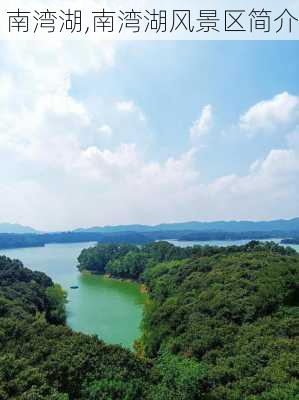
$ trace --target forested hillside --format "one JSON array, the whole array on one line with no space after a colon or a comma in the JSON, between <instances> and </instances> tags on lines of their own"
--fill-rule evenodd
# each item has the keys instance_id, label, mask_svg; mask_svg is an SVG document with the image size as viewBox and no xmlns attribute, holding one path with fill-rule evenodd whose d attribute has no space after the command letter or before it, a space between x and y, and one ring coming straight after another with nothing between
<instances>
[{"instance_id":1,"label":"forested hillside","mask_svg":"<svg viewBox=\"0 0 299 400\"><path fill-rule=\"evenodd\" d=\"M251 251L260 252L264 251L277 253L285 255L295 255L296 251L291 248L285 248L273 242L261 243L257 241L251 241L250 243L240 246L227 246L223 247L207 245L203 246L195 245L197 246L182 247L176 246L166 241L160 241L137 246L138 245L116 243L104 244L100 243L95 246L83 250L78 258L78 267L80 271L86 270L93 273L104 274L110 274L112 277L139 280L143 281L143 273L148 269L162 262L215 255L220 254L226 255Z\"/></svg>"},{"instance_id":2,"label":"forested hillside","mask_svg":"<svg viewBox=\"0 0 299 400\"><path fill-rule=\"evenodd\" d=\"M299 398L299 270L299 255L285 255L280 253L277 247L274 252L266 248L257 250L248 248L246 252L234 253L226 255L220 254L209 257L201 257L187 260L170 262L158 265L148 270L145 275L145 281L150 293L151 301L147 307L143 324L144 333L140 347L147 357L154 358L158 355L165 352L195 360L207 372L201 389L204 394L202 398L212 400L231 400L235 399L258 400L294 400Z\"/></svg>"},{"instance_id":3,"label":"forested hillside","mask_svg":"<svg viewBox=\"0 0 299 400\"><path fill-rule=\"evenodd\" d=\"M299 255L293 251L271 243L265 244L254 242L242 247L220 248L202 247L182 249L162 242L143 246L121 245L102 245L83 251L79 259L81 268L100 273L107 273L108 269L116 276L130 276L146 283L149 294L142 325L143 335L136 344L136 354L117 346L109 346L96 338L73 332L64 325L65 317L64 307L66 299L63 290L44 274L25 269L20 262L0 256L0 400L35 400L45 399L60 400L255 400L299 400Z\"/></svg>"},{"instance_id":4,"label":"forested hillside","mask_svg":"<svg viewBox=\"0 0 299 400\"><path fill-rule=\"evenodd\" d=\"M19 261L12 261L5 257L0 257L0 399L40 400L93 399L107 400L112 399L139 399L144 398L148 380L147 376L149 369L146 363L136 358L134 354L117 346L109 346L100 341L95 337L74 333L63 325L65 316L63 311L65 298L61 289L53 284L51 280L44 274L25 269Z\"/></svg>"},{"instance_id":5,"label":"forested hillside","mask_svg":"<svg viewBox=\"0 0 299 400\"><path fill-rule=\"evenodd\" d=\"M140 356L156 360L154 370L159 366L168 371L158 384L150 393L153 399L259 400L298 400L299 392L298 376L299 364L299 256L293 249L282 247L272 242L266 243L252 242L243 246L220 247L200 246L179 248L164 241L141 246L99 245L83 251L79 258L80 268L99 273L108 273L116 277L137 279L147 284L150 300L146 306L143 324L143 336L136 346ZM186 387L183 382L185 373L191 379ZM193 364L182 366L187 360Z\"/></svg>"}]
</instances>

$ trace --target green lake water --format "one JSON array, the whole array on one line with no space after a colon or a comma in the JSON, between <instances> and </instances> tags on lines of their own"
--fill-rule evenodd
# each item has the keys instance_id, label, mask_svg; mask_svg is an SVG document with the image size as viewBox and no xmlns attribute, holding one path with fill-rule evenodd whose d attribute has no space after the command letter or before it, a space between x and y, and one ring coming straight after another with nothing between
<instances>
[{"instance_id":1,"label":"green lake water","mask_svg":"<svg viewBox=\"0 0 299 400\"><path fill-rule=\"evenodd\" d=\"M0 250L0 254L13 258L21 260L24 265L32 269L44 272L63 287L68 292L67 317L67 323L73 330L89 334L95 334L109 344L120 344L128 348L132 348L133 343L140 335L140 325L145 297L140 291L140 286L134 283L124 282L108 279L104 277L85 274L80 274L76 267L77 263L77 258L83 248L90 247L92 243L53 244L38 248L33 248L6 250ZM69 288L78 285L79 289L73 290Z\"/></svg>"},{"instance_id":2,"label":"green lake water","mask_svg":"<svg viewBox=\"0 0 299 400\"><path fill-rule=\"evenodd\" d=\"M83 248L93 245L93 243L76 244L54 244L39 248L16 249L10 250L0 250L0 254L13 258L21 260L24 265L32 269L44 272L63 287L68 292L67 317L67 323L73 330L89 334L95 334L106 342L112 344L119 344L131 349L134 341L141 335L140 324L142 318L143 306L146 296L140 292L140 286L133 283L111 280L104 277L85 274L80 274L76 267L77 263L77 258ZM249 241L238 241L230 242L226 241L196 242L181 242L168 240L176 245L183 246L199 244L221 245L225 246L233 244L238 245L243 244ZM80 289L73 290L69 288L77 284ZM299 252L299 245L292 246Z\"/></svg>"}]
</instances>

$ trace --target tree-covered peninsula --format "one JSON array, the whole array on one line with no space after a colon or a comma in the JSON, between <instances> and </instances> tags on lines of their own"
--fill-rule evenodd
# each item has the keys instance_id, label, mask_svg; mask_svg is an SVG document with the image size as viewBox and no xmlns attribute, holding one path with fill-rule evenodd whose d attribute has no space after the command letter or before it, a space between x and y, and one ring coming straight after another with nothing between
<instances>
[{"instance_id":1,"label":"tree-covered peninsula","mask_svg":"<svg viewBox=\"0 0 299 400\"><path fill-rule=\"evenodd\" d=\"M145 306L141 337L135 344L135 354L118 346L108 346L97 338L73 332L65 326L65 293L45 275L25 269L20 262L0 256L0 399L35 400L43 399L62 400L286 400L299 400L299 255L291 249L281 247L273 243L250 242L247 246L220 248L207 246L181 249L164 241L140 246L130 245L103 244L82 251L79 260L80 269L138 280L147 286L149 300Z\"/></svg>"},{"instance_id":2,"label":"tree-covered peninsula","mask_svg":"<svg viewBox=\"0 0 299 400\"><path fill-rule=\"evenodd\" d=\"M143 335L136 345L139 355L154 361L153 371L163 366L167 378L159 373L151 393L152 399L259 400L294 400L299 398L299 383L298 379L299 353L299 256L293 249L280 246L274 242L262 243L253 241L243 246L220 247L200 246L181 248L166 242L159 242L137 246L98 245L92 248L83 250L79 258L79 268L99 273L107 273L115 277L137 279L146 284L149 294L149 301L146 306L142 325ZM183 387L184 375L190 386ZM189 362L188 366L183 366L185 362Z\"/></svg>"},{"instance_id":3,"label":"tree-covered peninsula","mask_svg":"<svg viewBox=\"0 0 299 400\"><path fill-rule=\"evenodd\" d=\"M109 274L113 277L117 278L132 279L143 281L145 271L158 264L164 262L209 256L220 254L227 255L237 253L260 252L270 252L278 253L282 255L293 255L297 254L295 250L289 247L285 248L274 242L269 242L263 243L256 241L240 246L233 245L224 247L207 245L203 246L199 245L184 247L176 246L166 241L160 241L141 245L116 243L104 244L100 243L87 249L83 249L78 258L78 267L80 271L87 271L98 274Z\"/></svg>"}]
</instances>

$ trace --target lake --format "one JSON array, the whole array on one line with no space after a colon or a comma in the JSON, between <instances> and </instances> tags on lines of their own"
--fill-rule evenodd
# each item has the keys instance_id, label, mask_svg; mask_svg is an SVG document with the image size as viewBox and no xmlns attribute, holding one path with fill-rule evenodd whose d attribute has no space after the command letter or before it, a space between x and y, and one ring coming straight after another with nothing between
<instances>
[{"instance_id":1,"label":"lake","mask_svg":"<svg viewBox=\"0 0 299 400\"><path fill-rule=\"evenodd\" d=\"M143 306L146 296L140 292L140 286L134 283L124 282L108 279L102 276L97 276L86 274L80 274L76 267L77 263L77 258L82 249L94 245L94 243L79 243L74 244L53 244L38 248L0 250L0 254L13 258L21 260L25 266L45 273L62 286L68 292L67 317L67 323L73 330L89 334L95 334L109 344L119 344L132 350L133 342L141 335L140 324L142 318ZM181 242L174 240L168 241L179 246L189 246L198 244L205 245L214 245L225 246L234 244L239 245L248 242L248 240L231 242L227 241L191 242ZM79 289L71 290L70 286L79 286ZM299 252L299 245L292 246Z\"/></svg>"},{"instance_id":2,"label":"lake","mask_svg":"<svg viewBox=\"0 0 299 400\"><path fill-rule=\"evenodd\" d=\"M44 272L63 287L68 292L67 317L67 323L74 331L97 335L107 343L112 344L119 344L132 349L133 343L141 334L140 323L142 318L143 306L146 296L140 292L140 286L134 283L124 282L108 279L102 276L97 276L86 274L80 274L76 267L77 263L77 258L83 248L93 245L93 243L79 243L74 244L53 244L42 247L19 249L0 250L0 254L13 258L21 260L23 264L31 269ZM69 287L78 285L79 289L73 290Z\"/></svg>"}]
</instances>

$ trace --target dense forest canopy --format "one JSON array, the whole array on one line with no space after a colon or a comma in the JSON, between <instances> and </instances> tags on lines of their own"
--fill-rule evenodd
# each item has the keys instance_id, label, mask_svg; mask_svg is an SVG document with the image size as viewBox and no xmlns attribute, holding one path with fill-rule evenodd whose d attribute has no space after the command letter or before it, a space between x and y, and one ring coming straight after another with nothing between
<instances>
[{"instance_id":1,"label":"dense forest canopy","mask_svg":"<svg viewBox=\"0 0 299 400\"><path fill-rule=\"evenodd\" d=\"M222 400L244 399L283 400L298 399L299 393L298 373L299 369L299 263L298 255L284 254L265 248L251 251L202 257L159 264L145 272L145 281L150 293L151 302L147 306L143 323L144 334L139 346L147 357L155 358L160 354L166 352L195 360L207 369L204 399Z\"/></svg>"},{"instance_id":2,"label":"dense forest canopy","mask_svg":"<svg viewBox=\"0 0 299 400\"><path fill-rule=\"evenodd\" d=\"M220 248L208 246L189 248L178 248L166 242L159 242L139 246L119 244L99 245L83 251L79 258L80 268L99 273L108 273L118 277L128 277L145 282L149 293L142 324L143 336L135 343L136 354L117 346L108 346L97 338L73 332L65 326L65 293L44 274L28 270L19 262L0 256L0 399L35 400L43 399L62 400L234 400L299 400L299 255L293 250L269 243L252 242L245 246Z\"/></svg>"},{"instance_id":3,"label":"dense forest canopy","mask_svg":"<svg viewBox=\"0 0 299 400\"><path fill-rule=\"evenodd\" d=\"M83 250L78 258L78 267L81 271L86 270L94 273L105 274L120 278L143 279L143 272L147 269L161 262L179 260L189 258L208 256L219 254L228 254L252 251L253 249L257 252L267 250L271 252L277 252L281 254L296 254L296 251L290 248L285 248L273 242L261 243L257 241L252 241L244 246L227 246L223 247L207 245L203 246L195 245L197 246L182 247L176 246L166 241L159 241L137 246L138 245L118 244L99 244Z\"/></svg>"},{"instance_id":4,"label":"dense forest canopy","mask_svg":"<svg viewBox=\"0 0 299 400\"><path fill-rule=\"evenodd\" d=\"M147 389L148 374L150 370L146 362L136 358L134 354L117 346L108 346L94 337L73 332L64 325L65 316L64 311L65 297L61 288L54 285L50 278L43 274L25 269L19 261L13 261L5 257L0 257L0 399L41 400L47 399L56 400L79 399L85 400L94 399L136 399L144 398L143 392Z\"/></svg>"}]
</instances>

